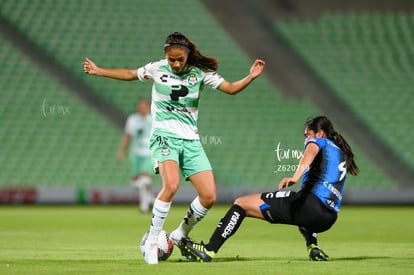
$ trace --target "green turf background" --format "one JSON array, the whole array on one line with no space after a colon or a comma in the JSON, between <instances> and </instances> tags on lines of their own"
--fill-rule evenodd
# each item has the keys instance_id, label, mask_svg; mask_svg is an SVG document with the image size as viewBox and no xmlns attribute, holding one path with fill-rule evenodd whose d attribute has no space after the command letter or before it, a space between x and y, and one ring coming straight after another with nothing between
<instances>
[{"instance_id":1,"label":"green turf background","mask_svg":"<svg viewBox=\"0 0 414 275\"><path fill-rule=\"evenodd\" d=\"M146 265L138 249L139 240L148 228L150 216L139 214L136 206L2 206L0 210L0 274L203 274L371 274L412 274L414 269L414 207L368 207L344 206L337 222L330 231L320 234L319 245L332 257L330 262L308 262L304 241L295 227L283 225L271 225L266 222L250 219L246 219L237 233L223 247L212 263L195 263L183 262L177 248L168 261L153 265ZM217 205L211 210L209 215L195 228L190 236L197 240L207 240L219 220L229 207L225 205ZM184 206L173 206L164 228L170 232L180 221L186 210Z\"/></svg>"}]
</instances>

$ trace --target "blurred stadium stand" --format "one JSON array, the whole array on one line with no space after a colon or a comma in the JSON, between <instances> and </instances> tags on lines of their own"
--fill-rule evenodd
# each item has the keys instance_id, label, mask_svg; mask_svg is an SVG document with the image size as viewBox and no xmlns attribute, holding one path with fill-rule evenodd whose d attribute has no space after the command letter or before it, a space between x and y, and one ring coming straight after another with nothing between
<instances>
[{"instance_id":1,"label":"blurred stadium stand","mask_svg":"<svg viewBox=\"0 0 414 275\"><path fill-rule=\"evenodd\" d=\"M376 14L368 13L328 12L303 18L306 10L295 11L294 4L302 8L301 1L263 1L262 8L273 3L276 14L264 30L282 34L294 52L312 69L312 76L325 83L340 106L346 106L347 115L361 120L362 126L353 130L335 117L335 110L328 109L296 87L288 89L300 76L291 64L283 64L285 72L280 74L271 55L279 56L283 51L271 48L253 35L269 34L242 27L237 34L231 27L221 24L220 9L213 5L218 1L170 1L140 1L136 6L125 0L116 1L22 1L0 0L0 61L0 123L1 165L0 186L10 194L21 188L38 188L42 190L69 188L81 203L97 196L96 189L128 188L128 165L116 162L116 153L122 136L123 122L140 97L150 97L150 83L124 82L84 75L81 64L85 57L90 57L100 66L136 68L149 62L163 58L162 45L166 36L171 32L180 31L188 35L205 54L218 57L220 64L219 72L228 80L235 80L246 74L254 57L265 58L268 64L266 74L240 95L232 97L208 89L202 94L199 124L203 144L213 166L219 190L219 201L227 202L239 194L276 188L278 181L293 172L287 170L298 161L293 152L303 150L303 123L306 118L321 113L334 116L334 121L353 146L362 173L357 177L348 177L347 188L350 192L349 202L379 201L390 202L385 194L406 188L365 146L357 137L375 135L381 145L394 151L401 169L414 168L413 149L410 145L413 105L412 83L413 59L413 14L395 12ZM243 18L244 23L254 19L260 28L270 16L259 13L264 9L250 9L250 16L229 18ZM182 182L181 200L187 201L192 194L190 184ZM404 189L404 202L414 202L414 198ZM277 148L286 155L285 159L278 160ZM251 54L262 48L269 50L261 55ZM251 1L242 1L245 7L251 8ZM128 201L122 194L115 201ZM291 79L283 79L277 77L291 74ZM161 186L158 178L154 189Z\"/></svg>"},{"instance_id":2,"label":"blurred stadium stand","mask_svg":"<svg viewBox=\"0 0 414 275\"><path fill-rule=\"evenodd\" d=\"M409 133L414 122L413 112L414 106L413 80L414 68L414 16L405 14L385 14L381 13L361 14L356 13L350 14L327 13L316 21L300 20L279 21L276 25L288 39L296 50L308 61L319 76L324 79L341 100L347 104L357 116L361 118L382 141L392 147L395 151L410 167L414 167L413 150L406 150L412 147L412 137Z\"/></svg>"}]
</instances>

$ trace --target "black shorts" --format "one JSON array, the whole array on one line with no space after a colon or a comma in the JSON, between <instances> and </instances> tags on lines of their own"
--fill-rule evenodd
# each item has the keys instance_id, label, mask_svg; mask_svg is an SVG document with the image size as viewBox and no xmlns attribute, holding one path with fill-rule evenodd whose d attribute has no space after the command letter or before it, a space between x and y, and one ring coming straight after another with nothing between
<instances>
[{"instance_id":1,"label":"black shorts","mask_svg":"<svg viewBox=\"0 0 414 275\"><path fill-rule=\"evenodd\" d=\"M337 218L337 213L328 209L318 198L311 193L298 192L286 190L264 193L261 194L261 198L264 202L260 207L261 212L267 221L271 223L275 223L295 225L305 227L308 231L318 233L328 230L335 222Z\"/></svg>"}]
</instances>

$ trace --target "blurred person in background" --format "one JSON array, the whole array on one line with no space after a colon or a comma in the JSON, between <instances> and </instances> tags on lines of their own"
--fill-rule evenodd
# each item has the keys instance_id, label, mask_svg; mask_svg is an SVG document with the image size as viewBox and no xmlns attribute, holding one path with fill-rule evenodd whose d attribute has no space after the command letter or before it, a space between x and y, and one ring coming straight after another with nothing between
<instances>
[{"instance_id":1,"label":"blurred person in background","mask_svg":"<svg viewBox=\"0 0 414 275\"><path fill-rule=\"evenodd\" d=\"M183 247L182 239L188 236L189 232L205 217L216 200L216 189L214 177L211 165L201 144L197 125L199 100L202 91L207 87L218 90L229 95L235 95L247 87L258 77L262 74L265 64L263 60L255 60L246 76L239 80L232 82L226 80L216 72L218 68L218 61L201 53L196 45L181 33L176 32L167 36L163 46L165 57L161 60L149 63L137 69L126 69L122 68L110 69L100 67L88 58L83 62L84 72L88 74L102 76L120 80L128 80L153 81L151 110L153 126L150 146L156 172L160 174L162 182L162 188L154 202L149 232L145 247L144 257L146 264L158 264L158 237L163 228L167 216L170 210L173 199L180 185L180 172L191 182L197 193L197 197L191 202L186 214L177 228L170 233L170 238L181 251L183 256L188 256Z\"/></svg>"},{"instance_id":2,"label":"blurred person in background","mask_svg":"<svg viewBox=\"0 0 414 275\"><path fill-rule=\"evenodd\" d=\"M284 178L280 181L277 191L246 195L238 198L220 221L207 244L194 242L188 238L184 240L186 252L192 255L195 261L210 262L225 242L236 233L245 217L251 217L267 221L272 224L287 224L296 226L305 239L307 250L310 260L319 261L328 261L329 257L318 245L317 241L318 233L326 231L335 223L341 204L342 196L347 174L358 175L359 169L354 160L354 155L351 148L342 135L335 130L330 120L324 116L318 116L305 122L304 127L305 142L304 143L305 151L293 176ZM301 189L297 192L285 188L297 183L302 177Z\"/></svg>"},{"instance_id":3,"label":"blurred person in background","mask_svg":"<svg viewBox=\"0 0 414 275\"><path fill-rule=\"evenodd\" d=\"M136 112L128 116L124 130L124 134L118 154L118 160L124 161L127 149L129 148L129 152L128 156L130 163L130 169L132 178L131 182L132 186L138 190L139 202L139 208L142 213L148 213L154 200L154 196L151 191L151 187L153 171L152 164L152 159L149 147L149 143L151 134L151 128L150 104L148 100L144 99L140 99L136 105Z\"/></svg>"}]
</instances>

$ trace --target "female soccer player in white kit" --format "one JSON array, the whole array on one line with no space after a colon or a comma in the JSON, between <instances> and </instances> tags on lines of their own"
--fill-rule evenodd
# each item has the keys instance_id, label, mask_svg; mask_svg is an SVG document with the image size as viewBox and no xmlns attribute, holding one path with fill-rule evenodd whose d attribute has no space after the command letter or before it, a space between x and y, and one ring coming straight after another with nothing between
<instances>
[{"instance_id":1,"label":"female soccer player in white kit","mask_svg":"<svg viewBox=\"0 0 414 275\"><path fill-rule=\"evenodd\" d=\"M99 67L88 58L83 63L85 73L123 80L153 80L151 109L152 117L152 134L150 145L155 171L160 174L162 181L162 188L154 202L152 213L153 213L148 237L145 247L145 261L149 264L157 264L157 238L162 229L173 199L179 187L179 176L180 170L185 178L192 183L198 195L191 203L189 208L180 225L171 234L170 238L180 249L185 256L181 239L187 237L192 228L205 216L216 200L216 190L212 168L201 144L197 128L198 106L201 91L206 86L219 90L227 94L234 95L246 88L253 80L262 74L265 64L263 60L255 60L247 76L235 82L229 82L217 73L218 64L216 59L202 55L196 46L182 33L174 32L167 37L164 46L165 59L150 63L137 69L107 69Z\"/></svg>"},{"instance_id":2,"label":"female soccer player in white kit","mask_svg":"<svg viewBox=\"0 0 414 275\"><path fill-rule=\"evenodd\" d=\"M153 202L154 196L151 191L151 186L152 180L151 176L153 172L151 153L149 147L149 143L151 135L151 126L150 103L147 99L140 99L137 103L136 108L136 112L129 115L127 119L124 131L125 132L118 153L118 160L123 161L125 158L126 150L129 148L128 158L130 162L131 182L132 186L138 190L139 202L139 208L142 213L148 213Z\"/></svg>"}]
</instances>

